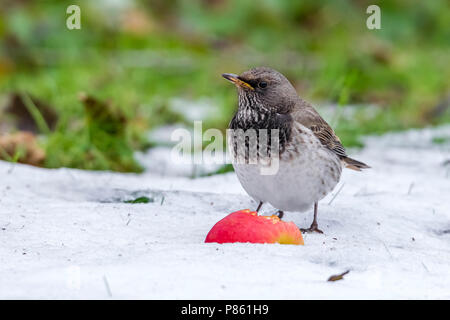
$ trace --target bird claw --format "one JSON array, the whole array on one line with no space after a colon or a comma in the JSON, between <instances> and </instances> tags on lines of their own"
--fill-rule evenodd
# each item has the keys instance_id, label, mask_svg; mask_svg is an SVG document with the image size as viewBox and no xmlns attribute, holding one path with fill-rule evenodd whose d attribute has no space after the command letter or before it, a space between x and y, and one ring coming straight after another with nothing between
<instances>
[{"instance_id":1,"label":"bird claw","mask_svg":"<svg viewBox=\"0 0 450 320\"><path fill-rule=\"evenodd\" d=\"M276 213L276 214L280 220L281 220L284 215L284 212L280 210Z\"/></svg>"},{"instance_id":2,"label":"bird claw","mask_svg":"<svg viewBox=\"0 0 450 320\"><path fill-rule=\"evenodd\" d=\"M315 232L318 233L323 234L323 231L319 229L317 225L311 225L310 228L300 228L301 232L304 233L311 233Z\"/></svg>"}]
</instances>

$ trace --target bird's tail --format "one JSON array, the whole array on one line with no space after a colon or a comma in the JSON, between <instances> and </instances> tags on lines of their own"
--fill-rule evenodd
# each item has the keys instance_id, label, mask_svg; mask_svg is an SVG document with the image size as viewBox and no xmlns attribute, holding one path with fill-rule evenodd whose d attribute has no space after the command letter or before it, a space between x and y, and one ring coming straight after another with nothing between
<instances>
[{"instance_id":1,"label":"bird's tail","mask_svg":"<svg viewBox=\"0 0 450 320\"><path fill-rule=\"evenodd\" d=\"M358 161L348 157L345 157L341 159L345 167L353 170L360 171L363 169L371 168L371 167L362 162Z\"/></svg>"}]
</instances>

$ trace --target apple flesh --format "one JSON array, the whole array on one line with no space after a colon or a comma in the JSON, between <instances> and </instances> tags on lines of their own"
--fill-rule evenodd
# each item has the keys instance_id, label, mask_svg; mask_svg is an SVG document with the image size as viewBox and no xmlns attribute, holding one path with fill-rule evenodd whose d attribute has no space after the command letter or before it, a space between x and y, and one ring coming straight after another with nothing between
<instances>
[{"instance_id":1,"label":"apple flesh","mask_svg":"<svg viewBox=\"0 0 450 320\"><path fill-rule=\"evenodd\" d=\"M245 209L230 214L221 220L217 222L209 232L205 240L206 243L214 242L219 243L249 242L252 243L272 243L289 244L304 245L303 236L297 226L292 222L285 222L280 220L276 215L268 216L259 216L256 212Z\"/></svg>"}]
</instances>

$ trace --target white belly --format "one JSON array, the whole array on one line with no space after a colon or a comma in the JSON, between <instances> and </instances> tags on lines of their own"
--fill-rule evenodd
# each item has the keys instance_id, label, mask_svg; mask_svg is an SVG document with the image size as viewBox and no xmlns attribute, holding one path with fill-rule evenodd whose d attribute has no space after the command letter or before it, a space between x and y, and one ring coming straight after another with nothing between
<instances>
[{"instance_id":1,"label":"white belly","mask_svg":"<svg viewBox=\"0 0 450 320\"><path fill-rule=\"evenodd\" d=\"M243 187L250 196L257 202L261 201L270 203L271 205L280 210L291 211L306 211L316 202L320 200L333 190L340 178L342 167L340 160L333 152L323 147L319 140L307 129L303 127L302 131L308 130L309 134L300 136L296 139L296 143L298 152L293 152L293 147L285 153L280 156L279 167L278 171L274 174L270 175L265 175L261 174L261 164L233 164L236 173Z\"/></svg>"}]
</instances>

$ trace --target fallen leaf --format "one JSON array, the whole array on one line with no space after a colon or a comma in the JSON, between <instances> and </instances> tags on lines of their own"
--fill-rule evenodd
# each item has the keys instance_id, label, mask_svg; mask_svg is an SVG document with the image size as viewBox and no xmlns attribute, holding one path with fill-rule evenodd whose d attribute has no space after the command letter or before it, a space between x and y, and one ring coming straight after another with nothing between
<instances>
[{"instance_id":1,"label":"fallen leaf","mask_svg":"<svg viewBox=\"0 0 450 320\"><path fill-rule=\"evenodd\" d=\"M342 273L337 275L333 275L329 277L327 281L335 281L342 280L344 276L345 275L349 273L351 271L349 270L346 271Z\"/></svg>"},{"instance_id":2,"label":"fallen leaf","mask_svg":"<svg viewBox=\"0 0 450 320\"><path fill-rule=\"evenodd\" d=\"M32 165L37 166L41 166L45 158L45 154L44 150L40 148L37 142L36 136L29 132L21 131L16 133L0 135L0 159L14 162L18 162Z\"/></svg>"}]
</instances>

